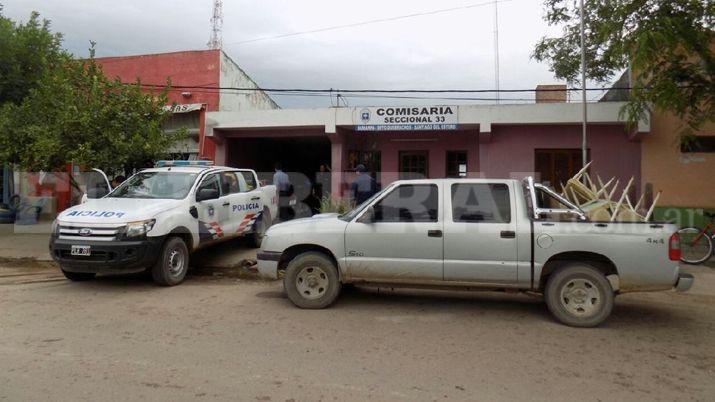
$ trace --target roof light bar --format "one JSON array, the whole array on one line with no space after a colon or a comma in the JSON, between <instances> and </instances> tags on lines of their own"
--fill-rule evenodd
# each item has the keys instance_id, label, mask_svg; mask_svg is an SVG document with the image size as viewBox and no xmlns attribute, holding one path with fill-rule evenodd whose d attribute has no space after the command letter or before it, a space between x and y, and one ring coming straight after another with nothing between
<instances>
[{"instance_id":1,"label":"roof light bar","mask_svg":"<svg viewBox=\"0 0 715 402\"><path fill-rule=\"evenodd\" d=\"M213 166L213 161L207 160L159 160L155 162L155 167L167 167L190 166L205 166L203 167Z\"/></svg>"}]
</instances>

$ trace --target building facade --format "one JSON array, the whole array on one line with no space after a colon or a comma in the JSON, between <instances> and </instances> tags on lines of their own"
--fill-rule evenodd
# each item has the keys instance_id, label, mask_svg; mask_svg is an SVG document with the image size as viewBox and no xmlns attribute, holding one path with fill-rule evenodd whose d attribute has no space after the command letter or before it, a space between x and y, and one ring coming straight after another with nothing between
<instances>
[{"instance_id":1,"label":"building facade","mask_svg":"<svg viewBox=\"0 0 715 402\"><path fill-rule=\"evenodd\" d=\"M650 201L661 192L654 214L655 220L675 221L681 226L702 226L709 221L703 212L715 213L715 186L710 185L715 169L715 123L706 124L699 131L695 132L691 143L681 144L681 135L686 125L684 121L671 113L655 110L650 113L650 132L646 135L639 135L638 140L641 146L640 168L642 175L640 189ZM610 89L601 100L609 102L626 102L629 97L629 90ZM631 88L631 71L626 71L612 87L617 88Z\"/></svg>"},{"instance_id":2,"label":"building facade","mask_svg":"<svg viewBox=\"0 0 715 402\"><path fill-rule=\"evenodd\" d=\"M487 105L379 107L343 107L339 108L264 110L207 113L205 133L216 143L216 163L252 168L270 174L274 162L280 161L288 171L302 174L308 180L316 180L320 164L328 164L331 168L330 192L335 197L345 197L357 164L364 164L382 186L401 178L483 177L500 178L522 178L528 174L557 188L581 168L581 104L547 102L521 105ZM594 161L591 171L603 177L618 177L624 184L633 176L639 189L641 179L640 138L649 135L650 127L644 122L639 128L640 134L627 133L619 114L621 102L589 104L588 148L589 158Z\"/></svg>"},{"instance_id":3,"label":"building facade","mask_svg":"<svg viewBox=\"0 0 715 402\"><path fill-rule=\"evenodd\" d=\"M213 158L215 148L211 139L202 135L205 112L278 109L278 105L264 92L256 90L248 90L240 91L221 88L258 88L257 84L232 60L221 49L203 50L129 56L97 58L96 62L102 66L105 74L111 78L117 78L126 83L134 83L139 81L149 90L159 90L169 82L172 87L169 91L167 109L173 113L165 128L167 130L187 129L189 137L169 150L175 157L184 159Z\"/></svg>"}]
</instances>

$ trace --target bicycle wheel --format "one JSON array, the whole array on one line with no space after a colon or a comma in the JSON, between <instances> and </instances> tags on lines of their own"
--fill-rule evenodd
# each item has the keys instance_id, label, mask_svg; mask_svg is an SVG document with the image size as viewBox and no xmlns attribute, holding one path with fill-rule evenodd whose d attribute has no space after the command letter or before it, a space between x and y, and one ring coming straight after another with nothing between
<instances>
[{"instance_id":1,"label":"bicycle wheel","mask_svg":"<svg viewBox=\"0 0 715 402\"><path fill-rule=\"evenodd\" d=\"M700 264L706 261L712 254L712 240L702 229L695 227L688 227L678 231L680 241L681 257L681 261L688 264Z\"/></svg>"}]
</instances>

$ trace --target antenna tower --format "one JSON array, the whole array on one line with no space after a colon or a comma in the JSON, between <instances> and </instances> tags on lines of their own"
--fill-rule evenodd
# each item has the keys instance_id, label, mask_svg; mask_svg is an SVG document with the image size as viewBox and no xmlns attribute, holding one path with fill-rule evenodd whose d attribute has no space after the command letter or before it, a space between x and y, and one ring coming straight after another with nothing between
<instances>
[{"instance_id":1,"label":"antenna tower","mask_svg":"<svg viewBox=\"0 0 715 402\"><path fill-rule=\"evenodd\" d=\"M211 35L207 45L211 49L222 49L222 31L223 19L222 6L223 0L214 0L213 5L213 13L211 19Z\"/></svg>"}]
</instances>

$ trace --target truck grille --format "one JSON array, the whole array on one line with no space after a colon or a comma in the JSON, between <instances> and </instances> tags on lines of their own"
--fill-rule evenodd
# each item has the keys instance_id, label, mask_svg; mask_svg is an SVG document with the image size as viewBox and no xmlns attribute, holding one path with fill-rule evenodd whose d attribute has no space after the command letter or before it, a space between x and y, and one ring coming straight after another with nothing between
<instances>
[{"instance_id":1,"label":"truck grille","mask_svg":"<svg viewBox=\"0 0 715 402\"><path fill-rule=\"evenodd\" d=\"M78 224L61 224L59 227L59 239L68 240L91 241L111 241L116 240L124 228L123 224L111 226L110 225L94 226Z\"/></svg>"}]
</instances>

